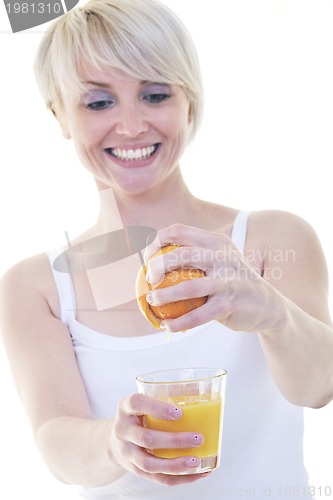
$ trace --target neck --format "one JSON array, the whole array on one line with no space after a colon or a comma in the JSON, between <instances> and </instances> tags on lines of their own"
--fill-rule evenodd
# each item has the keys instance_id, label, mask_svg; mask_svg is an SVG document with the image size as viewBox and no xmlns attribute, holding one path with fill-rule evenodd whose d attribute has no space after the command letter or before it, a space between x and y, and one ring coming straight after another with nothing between
<instances>
[{"instance_id":1,"label":"neck","mask_svg":"<svg viewBox=\"0 0 333 500\"><path fill-rule=\"evenodd\" d=\"M122 226L131 226L136 225L152 227L158 229L177 223L192 224L195 212L199 210L199 200L192 195L185 183L179 171L177 175L163 182L163 186L154 188L149 191L142 194L129 194L108 189L99 191L100 197L100 212L98 225L104 232L116 229Z\"/></svg>"}]
</instances>

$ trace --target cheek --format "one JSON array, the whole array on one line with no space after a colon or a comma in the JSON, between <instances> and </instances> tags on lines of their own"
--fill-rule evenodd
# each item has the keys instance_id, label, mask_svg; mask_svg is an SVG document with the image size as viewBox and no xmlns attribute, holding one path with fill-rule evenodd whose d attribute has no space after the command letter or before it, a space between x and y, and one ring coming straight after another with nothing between
<instances>
[{"instance_id":1,"label":"cheek","mask_svg":"<svg viewBox=\"0 0 333 500\"><path fill-rule=\"evenodd\" d=\"M187 110L180 110L178 109L167 115L163 117L163 127L166 135L170 137L176 137L181 138L188 135L190 125Z\"/></svg>"},{"instance_id":2,"label":"cheek","mask_svg":"<svg viewBox=\"0 0 333 500\"><path fill-rule=\"evenodd\" d=\"M95 145L101 140L101 132L100 128L93 121L81 120L76 120L73 127L74 133L72 134L75 143L82 148L83 148Z\"/></svg>"},{"instance_id":3,"label":"cheek","mask_svg":"<svg viewBox=\"0 0 333 500\"><path fill-rule=\"evenodd\" d=\"M82 143L88 144L94 142L97 138L101 127L100 120L96 119L98 118L92 114L88 114L84 111L82 109L78 109L73 106L66 110L67 120L68 126L71 134L74 140L77 144Z\"/></svg>"},{"instance_id":4,"label":"cheek","mask_svg":"<svg viewBox=\"0 0 333 500\"><path fill-rule=\"evenodd\" d=\"M81 162L89 169L92 157L92 153L97 143L97 136L96 131L94 131L92 127L87 125L84 121L76 120L73 124L73 132L72 136L73 144L75 148L77 154Z\"/></svg>"},{"instance_id":5,"label":"cheek","mask_svg":"<svg viewBox=\"0 0 333 500\"><path fill-rule=\"evenodd\" d=\"M174 132L177 136L179 142L180 147L185 148L188 142L191 126L187 115L183 114L185 115L179 116L178 114L177 124L174 128Z\"/></svg>"}]
</instances>

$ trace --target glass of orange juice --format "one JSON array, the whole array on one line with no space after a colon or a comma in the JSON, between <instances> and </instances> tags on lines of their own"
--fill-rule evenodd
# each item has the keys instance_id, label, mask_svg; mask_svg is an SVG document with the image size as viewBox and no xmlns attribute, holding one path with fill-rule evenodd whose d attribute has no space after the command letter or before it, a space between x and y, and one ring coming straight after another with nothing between
<instances>
[{"instance_id":1,"label":"glass of orange juice","mask_svg":"<svg viewBox=\"0 0 333 500\"><path fill-rule=\"evenodd\" d=\"M156 456L164 458L172 458L181 456L194 455L200 459L200 464L194 472L198 473L216 469L220 463L224 407L227 372L219 368L184 368L153 372L136 377L137 386L140 393L174 404L182 409L182 417L176 421L162 420L146 414L144 420L144 425L151 429L170 432L198 432L204 436L204 443L199 447L184 449L155 449L149 451Z\"/></svg>"}]
</instances>

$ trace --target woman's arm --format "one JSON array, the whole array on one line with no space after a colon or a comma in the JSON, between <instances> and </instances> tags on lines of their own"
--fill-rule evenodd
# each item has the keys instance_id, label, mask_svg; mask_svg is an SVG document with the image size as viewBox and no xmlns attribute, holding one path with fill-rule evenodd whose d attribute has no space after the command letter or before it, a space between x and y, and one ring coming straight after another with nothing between
<instances>
[{"instance_id":1,"label":"woman's arm","mask_svg":"<svg viewBox=\"0 0 333 500\"><path fill-rule=\"evenodd\" d=\"M162 459L154 457L146 451L145 447L156 448L172 447L189 448L203 443L197 437L192 443L193 433L170 433L153 431L143 428L141 414L150 413L159 418L170 420L181 417L181 410L173 414L174 406L138 394L130 396L120 402L116 416L107 420L94 420L89 403L76 361L68 329L59 319L57 295L46 256L42 255L32 258L17 265L4 276L1 283L1 330L17 389L30 420L37 445L50 471L62 482L92 487L110 484L128 471L161 484L179 484L200 479L200 474L184 476L171 475L181 472L191 472L197 465L196 457L182 457L174 459Z\"/></svg>"},{"instance_id":2,"label":"woman's arm","mask_svg":"<svg viewBox=\"0 0 333 500\"><path fill-rule=\"evenodd\" d=\"M124 471L114 464L107 454L108 437L110 422L94 422L87 397L76 362L68 329L56 316L57 305L53 299L51 276L46 256L41 255L18 264L3 277L1 284L1 332L18 392L31 423L36 442L46 463L54 475L63 482L77 484L102 484L119 476Z\"/></svg>"},{"instance_id":3,"label":"woman's arm","mask_svg":"<svg viewBox=\"0 0 333 500\"><path fill-rule=\"evenodd\" d=\"M317 236L311 227L300 218L284 213L269 213L260 214L253 223L262 228L264 246L267 250L264 260L264 279L273 289L270 294L273 298L272 302L275 306L271 312L272 321L260 330L259 338L271 371L281 391L289 401L298 405L319 408L329 403L333 398L333 330L328 305L328 276L326 262Z\"/></svg>"},{"instance_id":4,"label":"woman's arm","mask_svg":"<svg viewBox=\"0 0 333 500\"><path fill-rule=\"evenodd\" d=\"M208 295L206 304L179 318L165 321L165 327L171 331L184 330L215 319L234 330L258 333L261 344L272 373L283 395L294 404L316 408L326 405L333 397L333 331L327 304L328 282L326 265L318 239L307 223L295 216L281 212L259 212L250 217L245 257L240 254L227 236L186 226L176 225L159 232L158 236L162 246L170 242L178 243L186 246L149 261L148 266L149 281L153 284L161 279L163 272L181 267L197 267L206 271L206 277L191 280L168 288L152 290L150 301L157 305L180 299ZM148 256L156 250L153 244L147 251Z\"/></svg>"}]
</instances>

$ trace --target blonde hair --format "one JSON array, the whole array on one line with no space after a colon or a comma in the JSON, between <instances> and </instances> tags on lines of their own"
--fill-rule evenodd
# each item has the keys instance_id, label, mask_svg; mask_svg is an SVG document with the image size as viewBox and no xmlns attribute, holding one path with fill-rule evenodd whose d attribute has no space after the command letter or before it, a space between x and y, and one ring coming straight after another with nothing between
<instances>
[{"instance_id":1,"label":"blonde hair","mask_svg":"<svg viewBox=\"0 0 333 500\"><path fill-rule=\"evenodd\" d=\"M82 90L79 74L85 64L98 69L109 67L119 68L138 79L182 86L185 90L189 100L192 122L191 138L195 134L201 119L203 103L203 94L200 70L196 50L192 40L185 26L171 10L157 0L90 0L84 6L75 8L57 19L44 35L39 47L35 62L35 76L42 95L49 109L54 105L61 106L63 91L70 88L77 93Z\"/></svg>"}]
</instances>

